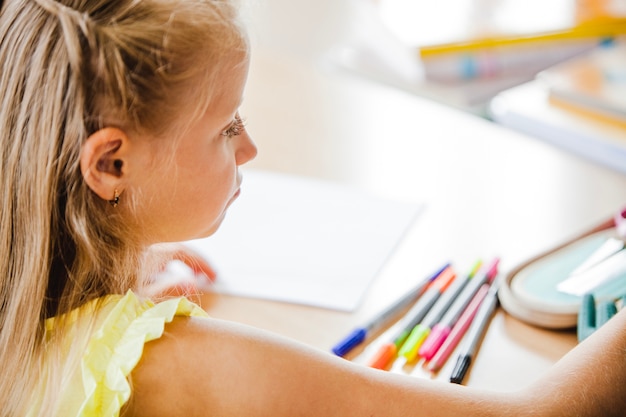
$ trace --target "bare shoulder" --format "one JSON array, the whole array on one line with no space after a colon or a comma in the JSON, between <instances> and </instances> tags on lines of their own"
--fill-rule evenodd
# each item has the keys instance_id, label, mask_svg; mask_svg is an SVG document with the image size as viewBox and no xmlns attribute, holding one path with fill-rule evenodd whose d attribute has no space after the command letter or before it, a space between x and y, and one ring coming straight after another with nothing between
<instances>
[{"instance_id":1,"label":"bare shoulder","mask_svg":"<svg viewBox=\"0 0 626 417\"><path fill-rule=\"evenodd\" d=\"M131 375L133 395L123 415L128 416L267 416L320 415L320 408L330 407L324 415L333 415L342 408L340 399L346 387L353 386L356 366L344 360L278 336L246 326L214 319L181 317L168 324L162 337L146 344L142 359ZM320 400L320 396L327 400L326 407ZM337 409L330 412L332 402ZM303 408L306 412L295 411Z\"/></svg>"},{"instance_id":2,"label":"bare shoulder","mask_svg":"<svg viewBox=\"0 0 626 417\"><path fill-rule=\"evenodd\" d=\"M248 362L258 348L267 344L269 335L248 327L213 319L190 317L176 317L172 322L167 324L163 336L146 344L141 360L131 374L132 396L123 415L130 416L164 416L229 415L217 410L221 407L227 407L235 395L241 388L240 384L253 376L242 369L242 363Z\"/></svg>"},{"instance_id":3,"label":"bare shoulder","mask_svg":"<svg viewBox=\"0 0 626 417\"><path fill-rule=\"evenodd\" d=\"M132 397L125 411L125 416L197 416L204 415L219 416L290 415L293 405L303 398L302 390L309 391L319 379L320 364L332 372L341 371L349 362L276 335L247 326L220 320L191 317L176 317L172 323L167 324L163 336L146 344L141 360L131 375ZM276 408L276 400L281 405Z\"/></svg>"},{"instance_id":4,"label":"bare shoulder","mask_svg":"<svg viewBox=\"0 0 626 417\"><path fill-rule=\"evenodd\" d=\"M368 368L272 334L234 323L211 319L185 317L176 319L167 326L163 337L146 344L142 359L131 375L133 395L123 415L140 417L181 416L261 417L304 416L338 416L345 417L369 415L403 416L410 415L454 415L455 408L467 402L476 406L474 415L490 415L489 402L480 396L471 395L458 386L425 384L416 378L404 377ZM425 406L427 398L433 407ZM419 404L419 412L414 408Z\"/></svg>"}]
</instances>

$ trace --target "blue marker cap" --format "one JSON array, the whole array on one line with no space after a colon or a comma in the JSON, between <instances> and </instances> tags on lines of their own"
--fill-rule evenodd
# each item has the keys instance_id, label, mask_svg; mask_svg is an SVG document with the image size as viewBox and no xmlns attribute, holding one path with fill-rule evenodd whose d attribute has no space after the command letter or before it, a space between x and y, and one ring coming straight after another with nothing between
<instances>
[{"instance_id":1,"label":"blue marker cap","mask_svg":"<svg viewBox=\"0 0 626 417\"><path fill-rule=\"evenodd\" d=\"M362 328L358 328L353 331L344 339L332 348L333 353L339 356L343 356L351 350L357 345L364 341L367 334L366 329Z\"/></svg>"}]
</instances>

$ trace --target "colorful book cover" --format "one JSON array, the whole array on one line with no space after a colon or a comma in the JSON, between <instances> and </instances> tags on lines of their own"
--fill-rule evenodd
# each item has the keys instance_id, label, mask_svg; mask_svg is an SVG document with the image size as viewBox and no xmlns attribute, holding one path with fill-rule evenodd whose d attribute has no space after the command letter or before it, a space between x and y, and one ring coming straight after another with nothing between
<instances>
[{"instance_id":1,"label":"colorful book cover","mask_svg":"<svg viewBox=\"0 0 626 417\"><path fill-rule=\"evenodd\" d=\"M603 41L626 33L626 5L623 1L603 0L556 0L548 2L541 0L499 0L487 2L477 2L473 0L444 0L426 3L412 0L377 0L378 8L381 21L401 42L414 49L424 66L426 78L432 81L448 83L476 78L488 78L524 74L534 77L537 72L588 51Z\"/></svg>"},{"instance_id":2,"label":"colorful book cover","mask_svg":"<svg viewBox=\"0 0 626 417\"><path fill-rule=\"evenodd\" d=\"M616 121L626 123L626 42L617 42L609 46L598 48L590 53L550 68L538 74L538 79L547 86L551 98L555 104L568 105L598 116L612 119Z\"/></svg>"}]
</instances>

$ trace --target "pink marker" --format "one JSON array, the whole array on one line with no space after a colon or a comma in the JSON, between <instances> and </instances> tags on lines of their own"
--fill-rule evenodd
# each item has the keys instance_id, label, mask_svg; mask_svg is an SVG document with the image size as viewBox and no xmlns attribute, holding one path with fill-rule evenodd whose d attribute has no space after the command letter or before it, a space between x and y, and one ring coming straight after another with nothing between
<instances>
[{"instance_id":1,"label":"pink marker","mask_svg":"<svg viewBox=\"0 0 626 417\"><path fill-rule=\"evenodd\" d=\"M430 371L435 372L439 371L456 347L465 334L473 320L490 287L489 284L483 284L452 329L450 333L429 363L428 368Z\"/></svg>"},{"instance_id":2,"label":"pink marker","mask_svg":"<svg viewBox=\"0 0 626 417\"><path fill-rule=\"evenodd\" d=\"M433 326L431 332L421 346L418 353L420 357L430 361L445 340L460 317L475 295L483 284L487 283L491 284L497 274L499 259L496 258L482 268L481 268L465 287L451 306L438 323Z\"/></svg>"}]
</instances>

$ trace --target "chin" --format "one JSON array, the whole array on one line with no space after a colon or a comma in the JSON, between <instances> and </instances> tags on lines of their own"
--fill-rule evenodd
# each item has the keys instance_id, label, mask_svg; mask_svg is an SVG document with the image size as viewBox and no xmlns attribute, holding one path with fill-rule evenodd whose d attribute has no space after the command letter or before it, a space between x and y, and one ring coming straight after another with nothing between
<instances>
[{"instance_id":1,"label":"chin","mask_svg":"<svg viewBox=\"0 0 626 417\"><path fill-rule=\"evenodd\" d=\"M205 229L199 232L196 237L192 238L194 239L198 239L210 237L218 231L225 217L225 213L223 213L223 214L212 222L212 224Z\"/></svg>"}]
</instances>

